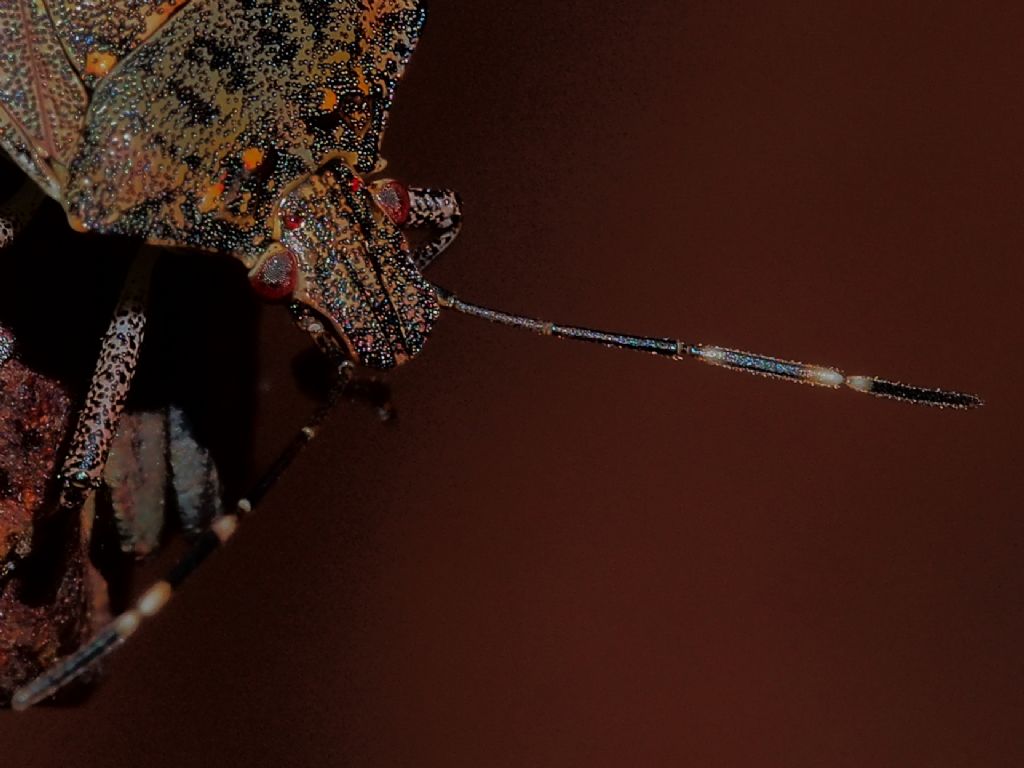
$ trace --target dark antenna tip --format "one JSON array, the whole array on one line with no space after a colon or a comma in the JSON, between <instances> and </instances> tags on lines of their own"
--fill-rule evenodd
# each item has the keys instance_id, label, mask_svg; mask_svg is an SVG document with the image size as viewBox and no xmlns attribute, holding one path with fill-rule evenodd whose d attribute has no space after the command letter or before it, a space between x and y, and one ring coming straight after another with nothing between
<instances>
[{"instance_id":1,"label":"dark antenna tip","mask_svg":"<svg viewBox=\"0 0 1024 768\"><path fill-rule=\"evenodd\" d=\"M661 355L675 359L694 358L708 364L742 372L835 389L846 386L858 392L914 404L956 409L971 409L983 405L982 398L971 394L902 384L875 377L846 374L836 368L808 364L715 346L686 343L675 339L629 335L573 326L567 326L492 309L462 301L449 291L435 286L439 303L442 307L485 320L527 330L542 335L596 343L611 347Z\"/></svg>"},{"instance_id":2,"label":"dark antenna tip","mask_svg":"<svg viewBox=\"0 0 1024 768\"><path fill-rule=\"evenodd\" d=\"M918 387L866 376L848 376L845 384L852 389L876 396L924 405L943 408L966 409L978 408L984 405L984 400L976 395L954 391Z\"/></svg>"}]
</instances>

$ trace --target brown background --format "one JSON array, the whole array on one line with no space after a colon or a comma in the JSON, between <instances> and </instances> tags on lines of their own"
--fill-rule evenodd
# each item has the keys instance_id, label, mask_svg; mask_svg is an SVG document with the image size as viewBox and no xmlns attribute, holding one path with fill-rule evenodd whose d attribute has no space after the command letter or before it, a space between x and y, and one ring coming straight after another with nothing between
<instances>
[{"instance_id":1,"label":"brown background","mask_svg":"<svg viewBox=\"0 0 1024 768\"><path fill-rule=\"evenodd\" d=\"M470 299L560 319L725 344L984 393L989 405L978 413L939 412L529 337L459 317L445 317L422 359L392 377L401 420L381 428L360 408L344 408L236 540L111 666L108 681L82 707L0 715L0 761L7 765L482 766L1015 766L1024 763L1024 625L1020 494L1021 352L1022 21L1019 3L760 2L460 3L433 0L431 20L398 100L385 148L397 176L462 190L468 215L464 234L430 276ZM246 327L239 345L260 339L250 466L268 461L309 408L293 381L292 360L308 343L272 308Z\"/></svg>"}]
</instances>

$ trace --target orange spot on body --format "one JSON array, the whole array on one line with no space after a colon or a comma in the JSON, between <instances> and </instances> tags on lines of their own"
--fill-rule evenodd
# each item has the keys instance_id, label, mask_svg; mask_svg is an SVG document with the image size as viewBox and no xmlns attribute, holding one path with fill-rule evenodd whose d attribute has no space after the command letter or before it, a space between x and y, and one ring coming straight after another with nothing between
<instances>
[{"instance_id":1,"label":"orange spot on body","mask_svg":"<svg viewBox=\"0 0 1024 768\"><path fill-rule=\"evenodd\" d=\"M143 35L143 39L147 39L164 24L167 20L177 9L181 3L177 2L165 2L159 6L150 14L145 19L145 30Z\"/></svg>"},{"instance_id":2,"label":"orange spot on body","mask_svg":"<svg viewBox=\"0 0 1024 768\"><path fill-rule=\"evenodd\" d=\"M337 106L338 98L336 92L329 88L324 88L322 94L322 100L320 106L320 110L327 112L332 111Z\"/></svg>"},{"instance_id":3,"label":"orange spot on body","mask_svg":"<svg viewBox=\"0 0 1024 768\"><path fill-rule=\"evenodd\" d=\"M355 68L357 76L357 86L360 92L365 96L369 95L371 89L363 71L362 67Z\"/></svg>"},{"instance_id":4,"label":"orange spot on body","mask_svg":"<svg viewBox=\"0 0 1024 768\"><path fill-rule=\"evenodd\" d=\"M208 213L217 209L219 205L219 200L225 191L225 186L223 182L215 182L209 186L199 206L200 213Z\"/></svg>"},{"instance_id":5,"label":"orange spot on body","mask_svg":"<svg viewBox=\"0 0 1024 768\"><path fill-rule=\"evenodd\" d=\"M116 56L110 53L101 51L92 51L87 55L85 73L91 75L98 77L103 77L107 75L116 64L118 60Z\"/></svg>"},{"instance_id":6,"label":"orange spot on body","mask_svg":"<svg viewBox=\"0 0 1024 768\"><path fill-rule=\"evenodd\" d=\"M246 148L242 154L242 160L244 169L249 172L256 170L263 163L265 156L263 151L258 148Z\"/></svg>"}]
</instances>

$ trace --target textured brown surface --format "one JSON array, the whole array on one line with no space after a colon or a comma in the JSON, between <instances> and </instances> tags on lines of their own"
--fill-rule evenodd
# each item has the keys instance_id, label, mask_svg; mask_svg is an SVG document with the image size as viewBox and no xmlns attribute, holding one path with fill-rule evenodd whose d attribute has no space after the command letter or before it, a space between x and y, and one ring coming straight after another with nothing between
<instances>
[{"instance_id":1,"label":"textured brown surface","mask_svg":"<svg viewBox=\"0 0 1024 768\"><path fill-rule=\"evenodd\" d=\"M75 647L88 624L85 550L80 544L77 525L56 527L46 520L54 502L53 477L70 418L70 401L60 383L38 374L14 358L0 364L0 562L30 557L42 541L46 541L46 557L34 557L31 563L23 562L18 576L0 580L0 701L6 702L13 688ZM21 573L29 573L29 584L21 578Z\"/></svg>"},{"instance_id":2,"label":"textured brown surface","mask_svg":"<svg viewBox=\"0 0 1024 768\"><path fill-rule=\"evenodd\" d=\"M4 765L112 765L141 755L150 764L429 766L1018 766L1024 761L1020 480L1022 223L1022 11L1013 3L918 5L850 2L744 3L643 2L604 7L554 3L434 3L422 42L401 89L384 147L395 176L461 189L468 209L464 234L430 276L473 300L628 330L670 333L983 393L989 403L980 413L941 413L533 338L444 316L421 358L394 377L399 421L381 428L363 408L342 412L239 536L114 663L106 684L83 707L0 716ZM307 411L290 366L307 341L281 312L268 311L257 329L262 352L252 458L265 462Z\"/></svg>"},{"instance_id":3,"label":"textured brown surface","mask_svg":"<svg viewBox=\"0 0 1024 768\"><path fill-rule=\"evenodd\" d=\"M0 562L11 555L26 556L31 548L31 531L34 519L44 509L48 492L52 491L50 477L55 469L59 450L69 419L70 403L67 395L58 383L36 374L14 358L0 362ZM0 326L0 333L9 338L7 330Z\"/></svg>"}]
</instances>

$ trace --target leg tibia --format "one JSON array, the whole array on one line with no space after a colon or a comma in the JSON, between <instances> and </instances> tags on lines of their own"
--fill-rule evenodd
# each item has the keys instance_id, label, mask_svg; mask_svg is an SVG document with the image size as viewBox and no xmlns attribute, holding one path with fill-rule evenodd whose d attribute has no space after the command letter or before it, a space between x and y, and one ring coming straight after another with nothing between
<instances>
[{"instance_id":1,"label":"leg tibia","mask_svg":"<svg viewBox=\"0 0 1024 768\"><path fill-rule=\"evenodd\" d=\"M145 327L145 309L154 257L144 250L138 257L130 272L113 318L103 340L99 358L61 475L65 485L61 503L72 506L99 483L115 432L137 365Z\"/></svg>"}]
</instances>

